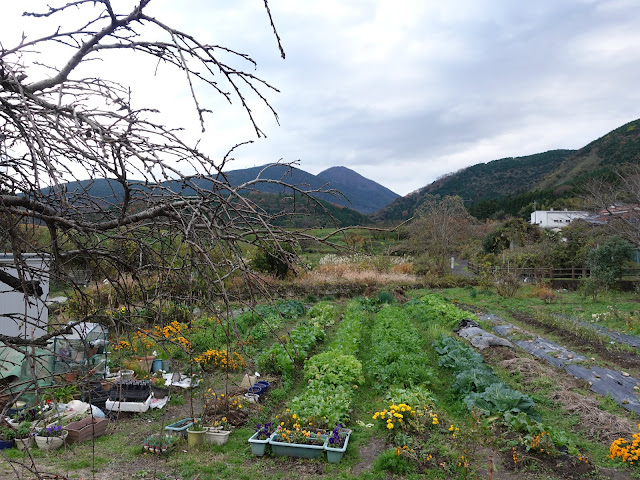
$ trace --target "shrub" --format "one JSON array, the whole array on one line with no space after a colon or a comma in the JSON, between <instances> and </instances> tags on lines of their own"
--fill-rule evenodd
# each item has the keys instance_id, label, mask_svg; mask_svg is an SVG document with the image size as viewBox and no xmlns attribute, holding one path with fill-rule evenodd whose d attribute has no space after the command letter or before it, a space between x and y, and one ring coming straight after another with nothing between
<instances>
[{"instance_id":1,"label":"shrub","mask_svg":"<svg viewBox=\"0 0 640 480\"><path fill-rule=\"evenodd\" d=\"M407 475L415 472L417 468L416 465L404 456L397 454L396 449L384 451L377 459L374 464L374 472L380 472L387 471L399 475Z\"/></svg>"},{"instance_id":2,"label":"shrub","mask_svg":"<svg viewBox=\"0 0 640 480\"><path fill-rule=\"evenodd\" d=\"M294 253L294 248L288 244L279 244L282 251L278 251L275 247L271 245L258 248L250 262L251 267L255 270L273 275L277 278L284 278L291 269L290 261L286 257Z\"/></svg>"},{"instance_id":3,"label":"shrub","mask_svg":"<svg viewBox=\"0 0 640 480\"><path fill-rule=\"evenodd\" d=\"M377 302L380 304L391 304L395 302L395 299L392 293L387 291L382 291L378 293L377 298Z\"/></svg>"}]
</instances>

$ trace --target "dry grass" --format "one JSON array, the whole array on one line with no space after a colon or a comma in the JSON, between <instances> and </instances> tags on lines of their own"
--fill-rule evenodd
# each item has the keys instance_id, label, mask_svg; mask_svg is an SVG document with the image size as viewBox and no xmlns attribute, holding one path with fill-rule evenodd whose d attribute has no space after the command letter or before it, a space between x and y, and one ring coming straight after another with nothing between
<instances>
[{"instance_id":1,"label":"dry grass","mask_svg":"<svg viewBox=\"0 0 640 480\"><path fill-rule=\"evenodd\" d=\"M384 272L375 268L363 266L362 264L329 264L327 265L322 265L311 271L303 273L297 277L296 283L302 285L326 284L328 283L337 284L352 283L384 285L401 283L404 284L411 284L418 283L418 277L392 268L391 271Z\"/></svg>"}]
</instances>

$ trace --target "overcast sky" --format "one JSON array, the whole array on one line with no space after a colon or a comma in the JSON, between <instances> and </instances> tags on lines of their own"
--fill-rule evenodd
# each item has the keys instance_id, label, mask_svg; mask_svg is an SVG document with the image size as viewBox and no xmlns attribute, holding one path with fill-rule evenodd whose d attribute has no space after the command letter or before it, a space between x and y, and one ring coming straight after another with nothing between
<instances>
[{"instance_id":1,"label":"overcast sky","mask_svg":"<svg viewBox=\"0 0 640 480\"><path fill-rule=\"evenodd\" d=\"M300 160L300 168L315 174L331 166L344 165L402 195L429 184L441 175L475 164L505 157L527 155L560 148L577 149L617 127L640 117L640 18L635 0L539 0L532 2L505 0L271 0L270 6L287 58L281 59L262 0L153 0L148 11L166 23L192 33L204 42L224 45L250 55L259 65L254 73L280 89L280 93L264 91L280 118L279 126L254 97L250 99L267 139L257 139L236 100L231 107L211 93L207 98L215 110L201 144L212 156L219 157L236 143L252 139L256 142L237 151L231 168L243 168L272 162ZM104 63L133 87L134 106L151 105L168 111L170 120L199 132L195 114L189 108L189 92L176 77L161 69L153 82L142 82L139 69L149 66L142 61ZM5 48L8 34L29 27L27 20L15 15L18 2L4 2L0 8L0 33ZM114 5L131 4L128 0L113 0Z\"/></svg>"}]
</instances>

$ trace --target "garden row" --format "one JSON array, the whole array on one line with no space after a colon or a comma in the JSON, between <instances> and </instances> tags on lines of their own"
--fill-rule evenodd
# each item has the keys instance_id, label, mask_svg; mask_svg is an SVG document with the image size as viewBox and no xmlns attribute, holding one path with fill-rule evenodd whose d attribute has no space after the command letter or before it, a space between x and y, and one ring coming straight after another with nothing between
<instances>
[{"instance_id":1,"label":"garden row","mask_svg":"<svg viewBox=\"0 0 640 480\"><path fill-rule=\"evenodd\" d=\"M346 449L351 431L343 427L347 422L356 390L363 381L362 365L355 355L357 355L364 326L365 313L363 304L358 301L351 301L347 307L330 343L324 351L309 358L304 362L303 375L303 390L289 401L286 409L277 415L274 422L259 425L256 433L250 441L254 450L258 441L269 442L274 454L309 457L320 455L326 449L329 462L338 462ZM321 303L309 312L311 328L325 326L334 322L334 307ZM274 372L281 365L273 363L269 364L262 359L263 366L272 368L273 373L290 374L291 369ZM278 353L281 347L276 344L269 349ZM332 429L329 435L324 433Z\"/></svg>"}]
</instances>

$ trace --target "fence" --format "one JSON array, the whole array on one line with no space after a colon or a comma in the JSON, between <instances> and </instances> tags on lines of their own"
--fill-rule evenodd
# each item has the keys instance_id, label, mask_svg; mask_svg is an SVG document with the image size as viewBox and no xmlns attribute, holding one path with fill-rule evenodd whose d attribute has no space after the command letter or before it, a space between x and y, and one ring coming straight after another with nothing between
<instances>
[{"instance_id":1,"label":"fence","mask_svg":"<svg viewBox=\"0 0 640 480\"><path fill-rule=\"evenodd\" d=\"M588 278L590 275L590 269L584 266L580 267L556 268L542 267L526 268L504 265L491 267L491 272L495 273L504 271L515 272L522 278L539 279L575 279ZM623 277L640 277L640 268L631 268L623 270ZM480 266L472 262L468 262L468 269L477 275L483 270Z\"/></svg>"}]
</instances>

